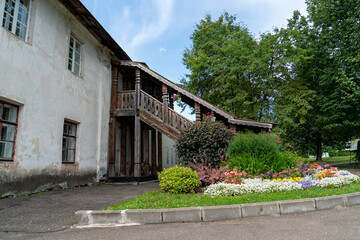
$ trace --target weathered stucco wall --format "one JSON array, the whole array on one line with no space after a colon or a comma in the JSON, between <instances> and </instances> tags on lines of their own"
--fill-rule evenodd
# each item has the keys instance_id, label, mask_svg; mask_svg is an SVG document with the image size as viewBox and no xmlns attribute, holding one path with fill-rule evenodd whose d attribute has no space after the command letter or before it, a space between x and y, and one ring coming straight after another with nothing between
<instances>
[{"instance_id":1,"label":"weathered stucco wall","mask_svg":"<svg viewBox=\"0 0 360 240\"><path fill-rule=\"evenodd\" d=\"M57 1L33 0L28 42L24 42L0 26L0 100L11 102L20 105L14 162L9 162L0 161L0 194L7 194L27 191L30 192L55 184L71 185L84 184L98 180L102 175L106 174L108 145L108 127L111 81L110 53ZM68 119L78 123L78 128L76 144L76 164L62 164L62 140L64 119ZM82 48L82 76L78 77L67 69L70 37L71 33L83 43ZM0 16L3 16L4 1L0 1Z\"/></svg>"}]
</instances>

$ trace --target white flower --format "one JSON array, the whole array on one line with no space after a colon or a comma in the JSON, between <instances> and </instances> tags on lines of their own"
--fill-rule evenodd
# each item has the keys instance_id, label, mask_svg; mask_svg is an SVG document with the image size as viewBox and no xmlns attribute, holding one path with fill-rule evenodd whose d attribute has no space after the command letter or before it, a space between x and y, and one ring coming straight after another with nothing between
<instances>
[{"instance_id":1,"label":"white flower","mask_svg":"<svg viewBox=\"0 0 360 240\"><path fill-rule=\"evenodd\" d=\"M299 189L303 189L301 184L297 182L288 181L284 182L273 181L260 179L244 179L241 185L237 184L219 183L211 185L207 187L204 193L205 195L218 196L233 196L245 194L258 193L272 192L281 191L289 191ZM302 181L311 181L315 187L327 187L331 186L338 187L345 185L350 184L356 181L359 177L350 173L350 172L343 170L336 172L340 175L336 177L331 177L325 178L321 180L314 180L312 176L308 176L304 177Z\"/></svg>"}]
</instances>

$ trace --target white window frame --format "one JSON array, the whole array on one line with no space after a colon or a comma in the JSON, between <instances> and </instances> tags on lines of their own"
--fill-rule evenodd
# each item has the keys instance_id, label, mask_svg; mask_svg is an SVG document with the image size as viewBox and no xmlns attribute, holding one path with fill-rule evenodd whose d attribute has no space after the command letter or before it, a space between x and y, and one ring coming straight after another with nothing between
<instances>
[{"instance_id":1,"label":"white window frame","mask_svg":"<svg viewBox=\"0 0 360 240\"><path fill-rule=\"evenodd\" d=\"M76 75L80 77L82 72L82 63L81 65L82 59L82 50L83 46L82 42L72 35L70 35L69 47L68 64L68 69ZM75 61L76 57L76 54L80 55L79 56L79 61L77 62ZM79 67L79 72L76 72L75 65L77 64ZM76 48L77 44L80 46L78 50ZM71 41L73 41L73 46L71 46ZM71 47L72 49L72 54L71 51Z\"/></svg>"},{"instance_id":2,"label":"white window frame","mask_svg":"<svg viewBox=\"0 0 360 240\"><path fill-rule=\"evenodd\" d=\"M1 19L1 23L2 27L9 31L16 36L26 42L27 42L28 39L29 27L30 20L32 7L32 0L29 0L29 5L27 13L27 20L26 25L25 25L20 21L18 20L18 16L20 5L20 0L4 0L4 3L2 4ZM9 15L13 17L12 27L11 30L7 28L3 25L4 17L5 14ZM13 16L9 13L5 11L5 7L6 1L15 2L14 14ZM20 37L20 36L16 34L17 23L26 27L26 29L24 39Z\"/></svg>"}]
</instances>

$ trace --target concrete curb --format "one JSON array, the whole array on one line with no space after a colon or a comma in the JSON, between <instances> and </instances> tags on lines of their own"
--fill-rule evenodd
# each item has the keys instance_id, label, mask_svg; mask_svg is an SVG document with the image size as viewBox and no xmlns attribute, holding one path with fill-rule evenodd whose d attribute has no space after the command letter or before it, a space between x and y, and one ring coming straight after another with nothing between
<instances>
[{"instance_id":1,"label":"concrete curb","mask_svg":"<svg viewBox=\"0 0 360 240\"><path fill-rule=\"evenodd\" d=\"M348 207L356 205L360 205L360 193L355 193L316 198L292 200L258 203L222 206L198 207L167 209L145 209L129 210L107 211L94 211L90 210L84 211L76 211L74 219L76 226L80 226L98 224L146 224L163 223L186 222L206 222L213 221L234 220L248 217L263 216L275 216L321 210L332 209L338 207Z\"/></svg>"}]
</instances>

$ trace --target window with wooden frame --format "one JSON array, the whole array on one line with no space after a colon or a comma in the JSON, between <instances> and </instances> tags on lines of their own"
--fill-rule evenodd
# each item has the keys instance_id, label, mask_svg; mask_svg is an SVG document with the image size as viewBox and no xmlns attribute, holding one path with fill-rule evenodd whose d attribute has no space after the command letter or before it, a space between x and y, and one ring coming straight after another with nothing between
<instances>
[{"instance_id":1,"label":"window with wooden frame","mask_svg":"<svg viewBox=\"0 0 360 240\"><path fill-rule=\"evenodd\" d=\"M15 148L15 144L17 128L18 116L18 106L7 103L0 101L0 127L1 131L0 140L0 160L7 161L12 161L14 156Z\"/></svg>"},{"instance_id":2,"label":"window with wooden frame","mask_svg":"<svg viewBox=\"0 0 360 240\"><path fill-rule=\"evenodd\" d=\"M68 69L74 73L79 76L81 75L81 51L82 45L76 38L71 35L70 38L69 52L68 65Z\"/></svg>"},{"instance_id":3,"label":"window with wooden frame","mask_svg":"<svg viewBox=\"0 0 360 240\"><path fill-rule=\"evenodd\" d=\"M64 123L63 134L62 153L62 162L65 163L74 163L75 161L76 147L77 124L71 122L65 121Z\"/></svg>"},{"instance_id":4,"label":"window with wooden frame","mask_svg":"<svg viewBox=\"0 0 360 240\"><path fill-rule=\"evenodd\" d=\"M29 21L31 5L31 0L5 0L5 4L2 25L3 27L17 36L21 39L25 41L27 40Z\"/></svg>"}]
</instances>

